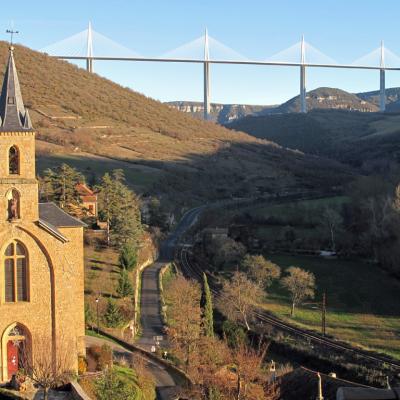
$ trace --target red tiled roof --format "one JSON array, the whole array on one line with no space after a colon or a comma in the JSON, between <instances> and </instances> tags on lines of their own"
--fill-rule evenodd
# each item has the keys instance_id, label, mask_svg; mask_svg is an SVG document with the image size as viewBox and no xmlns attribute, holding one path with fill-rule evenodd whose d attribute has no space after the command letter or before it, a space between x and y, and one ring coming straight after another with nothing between
<instances>
[{"instance_id":1,"label":"red tiled roof","mask_svg":"<svg viewBox=\"0 0 400 400\"><path fill-rule=\"evenodd\" d=\"M90 196L94 195L94 192L88 187L84 184L83 183L79 183L76 185L76 189L80 196L85 196L89 195Z\"/></svg>"}]
</instances>

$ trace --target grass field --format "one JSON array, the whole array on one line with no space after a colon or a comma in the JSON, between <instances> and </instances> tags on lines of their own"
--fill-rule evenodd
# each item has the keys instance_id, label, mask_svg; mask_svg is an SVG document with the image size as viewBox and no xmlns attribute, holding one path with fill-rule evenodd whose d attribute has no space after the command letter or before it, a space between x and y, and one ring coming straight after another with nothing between
<instances>
[{"instance_id":1,"label":"grass field","mask_svg":"<svg viewBox=\"0 0 400 400\"><path fill-rule=\"evenodd\" d=\"M90 156L62 154L51 154L47 155L39 155L37 162L37 172L41 175L46 168L53 168L65 163L77 169L85 175L89 181L94 176L97 182L105 173L109 173L115 169L123 169L128 186L138 192L143 192L149 189L162 175L162 171L156 169L130 163L100 157Z\"/></svg>"},{"instance_id":2,"label":"grass field","mask_svg":"<svg viewBox=\"0 0 400 400\"><path fill-rule=\"evenodd\" d=\"M272 205L271 204L253 208L250 212L251 215L259 217L285 217L285 219L289 221L297 216L299 212L304 213L312 214L314 210L326 207L337 208L339 207L349 199L345 196L336 196L334 197L299 201L286 204Z\"/></svg>"},{"instance_id":3,"label":"grass field","mask_svg":"<svg viewBox=\"0 0 400 400\"><path fill-rule=\"evenodd\" d=\"M400 283L374 265L361 262L325 259L317 257L275 255L268 258L280 265L283 269L293 265L301 267L314 273L316 277L317 289L315 300L320 302L323 290L327 295L327 333L350 343L355 343L363 347L380 351L400 359L400 305L398 298L400 291ZM276 283L269 291L264 307L284 319L306 328L320 330L321 322L321 312L307 305L298 308L294 319L290 318L290 303L287 293Z\"/></svg>"}]
</instances>

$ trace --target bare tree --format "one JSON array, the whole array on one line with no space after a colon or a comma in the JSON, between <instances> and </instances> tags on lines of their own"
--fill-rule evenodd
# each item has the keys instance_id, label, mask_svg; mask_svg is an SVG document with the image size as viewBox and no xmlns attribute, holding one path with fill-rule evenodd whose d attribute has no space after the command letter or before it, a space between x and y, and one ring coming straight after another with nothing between
<instances>
[{"instance_id":1,"label":"bare tree","mask_svg":"<svg viewBox=\"0 0 400 400\"><path fill-rule=\"evenodd\" d=\"M235 366L237 379L236 392L235 397L237 400L254 399L266 399L265 395L264 386L262 383L265 379L265 371L262 370L262 366L267 350L267 346L263 345L260 349L256 350L249 346L243 344L232 351L232 359Z\"/></svg>"},{"instance_id":2,"label":"bare tree","mask_svg":"<svg viewBox=\"0 0 400 400\"><path fill-rule=\"evenodd\" d=\"M173 347L177 355L184 362L186 373L192 363L192 355L195 356L195 350L198 344L202 329L200 301L201 297L201 290L199 284L193 281L186 280L183 276L179 276L171 282L166 289L165 293L168 310L168 325L169 323L168 333Z\"/></svg>"},{"instance_id":3,"label":"bare tree","mask_svg":"<svg viewBox=\"0 0 400 400\"><path fill-rule=\"evenodd\" d=\"M31 345L28 343L22 350L22 359L21 361L23 374L43 389L44 396L43 399L47 400L49 391L62 385L67 383L73 376L73 368L74 362L73 355L75 352L70 350L72 343L62 337L58 337L58 344L55 356L52 350L52 342L50 337L40 336L34 336L34 355L31 354Z\"/></svg>"},{"instance_id":4,"label":"bare tree","mask_svg":"<svg viewBox=\"0 0 400 400\"><path fill-rule=\"evenodd\" d=\"M321 223L329 232L331 249L334 253L336 250L336 240L337 232L340 228L343 222L341 215L334 209L329 207L326 207L322 215L321 219Z\"/></svg>"},{"instance_id":5,"label":"bare tree","mask_svg":"<svg viewBox=\"0 0 400 400\"><path fill-rule=\"evenodd\" d=\"M295 313L295 307L302 302L305 298L313 298L315 293L315 276L310 272L304 270L298 267L291 266L287 271L288 275L282 279L282 285L290 292L291 296L292 305L291 310L291 316L293 317Z\"/></svg>"},{"instance_id":6,"label":"bare tree","mask_svg":"<svg viewBox=\"0 0 400 400\"><path fill-rule=\"evenodd\" d=\"M142 391L145 398L153 398L150 396L154 396L155 386L154 376L150 372L149 367L146 362L142 357L138 356L132 356L133 363L132 367L135 371L137 376L137 382Z\"/></svg>"},{"instance_id":7,"label":"bare tree","mask_svg":"<svg viewBox=\"0 0 400 400\"><path fill-rule=\"evenodd\" d=\"M274 280L279 279L281 272L279 266L270 261L265 259L262 255L251 255L247 254L243 259L241 265L244 271L248 273L252 280L253 280L261 287L267 287L271 285Z\"/></svg>"},{"instance_id":8,"label":"bare tree","mask_svg":"<svg viewBox=\"0 0 400 400\"><path fill-rule=\"evenodd\" d=\"M223 284L223 288L221 296L218 300L218 306L223 313L231 320L237 322L244 323L247 329L250 330L249 322L251 317L251 314L255 306L263 297L264 293L258 284L248 279L245 273L239 272L235 272L231 280L225 280Z\"/></svg>"},{"instance_id":9,"label":"bare tree","mask_svg":"<svg viewBox=\"0 0 400 400\"><path fill-rule=\"evenodd\" d=\"M238 242L228 237L226 238L217 238L213 240L209 248L210 254L211 252L212 262L217 268L221 268L225 265L231 265L237 263L242 258L245 253L245 247L239 242Z\"/></svg>"}]
</instances>

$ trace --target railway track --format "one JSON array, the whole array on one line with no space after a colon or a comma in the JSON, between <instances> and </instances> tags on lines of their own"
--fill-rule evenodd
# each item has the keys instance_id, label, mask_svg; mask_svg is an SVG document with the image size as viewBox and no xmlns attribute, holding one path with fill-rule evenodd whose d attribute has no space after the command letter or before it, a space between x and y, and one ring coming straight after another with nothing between
<instances>
[{"instance_id":1,"label":"railway track","mask_svg":"<svg viewBox=\"0 0 400 400\"><path fill-rule=\"evenodd\" d=\"M300 337L323 346L330 349L341 352L346 352L370 361L388 365L397 370L400 370L400 362L382 356L378 356L366 351L359 349L338 341L324 337L316 333L305 330L284 322L278 318L272 316L265 312L259 311L255 311L253 314L257 320L271 325L279 329ZM190 260L188 249L180 245L176 250L176 259L184 275L202 282L204 272L210 277L209 282L210 289L216 298L221 298L221 294L219 289L216 285L212 283L213 277L200 267Z\"/></svg>"}]
</instances>

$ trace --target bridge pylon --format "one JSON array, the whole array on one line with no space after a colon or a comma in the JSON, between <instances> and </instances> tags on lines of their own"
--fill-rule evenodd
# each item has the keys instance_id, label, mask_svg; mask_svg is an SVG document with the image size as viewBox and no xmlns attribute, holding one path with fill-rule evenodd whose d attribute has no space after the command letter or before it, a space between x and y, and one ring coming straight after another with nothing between
<instances>
[{"instance_id":1,"label":"bridge pylon","mask_svg":"<svg viewBox=\"0 0 400 400\"><path fill-rule=\"evenodd\" d=\"M386 102L385 81L385 60L384 58L385 54L384 43L382 39L381 43L380 60L380 68L381 66L380 73L380 112L385 112L386 106Z\"/></svg>"},{"instance_id":2,"label":"bridge pylon","mask_svg":"<svg viewBox=\"0 0 400 400\"><path fill-rule=\"evenodd\" d=\"M205 31L204 50L204 99L203 103L204 111L204 120L209 120L211 108L210 107L210 79L209 56L209 51L208 32L206 27Z\"/></svg>"},{"instance_id":3,"label":"bridge pylon","mask_svg":"<svg viewBox=\"0 0 400 400\"><path fill-rule=\"evenodd\" d=\"M306 96L306 68L304 64L305 64L305 45L304 36L303 34L301 42L300 67L300 112L302 113L306 113L307 111Z\"/></svg>"},{"instance_id":4,"label":"bridge pylon","mask_svg":"<svg viewBox=\"0 0 400 400\"><path fill-rule=\"evenodd\" d=\"M93 73L93 43L92 28L90 20L88 24L87 35L87 49L86 68L88 72Z\"/></svg>"}]
</instances>

